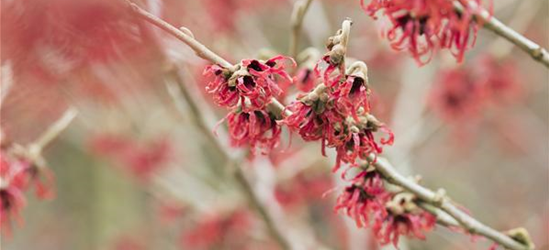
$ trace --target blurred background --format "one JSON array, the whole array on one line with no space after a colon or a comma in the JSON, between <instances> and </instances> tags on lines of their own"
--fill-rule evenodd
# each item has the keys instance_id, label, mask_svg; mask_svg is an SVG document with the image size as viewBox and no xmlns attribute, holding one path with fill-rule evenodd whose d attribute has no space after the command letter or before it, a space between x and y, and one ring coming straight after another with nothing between
<instances>
[{"instance_id":1,"label":"blurred background","mask_svg":"<svg viewBox=\"0 0 549 250\"><path fill-rule=\"evenodd\" d=\"M177 86L183 85L205 116L210 130L228 111L215 106L204 90L203 68L206 64L182 43L131 15L122 1L96 0L2 0L1 43L2 87L1 125L6 137L21 144L32 142L70 107L78 108L79 116L44 153L55 176L56 199L41 202L28 193L28 205L22 212L23 225L14 227L12 237L2 237L1 249L11 250L30 249L101 249L124 250L169 249L277 249L258 216L247 205L244 197L227 175L227 164L196 125L187 98ZM458 65L448 51L438 52L429 64L419 67L407 53L392 50L387 40L379 36L384 21L375 21L361 9L359 0L314 0L304 20L300 50L313 46L323 54L326 39L335 32L346 16L354 20L348 55L367 63L374 97L372 113L392 128L396 138L395 144L383 153L403 173L422 176L422 184L434 189L442 187L477 218L496 229L505 230L522 226L529 231L538 249L549 249L549 182L548 97L549 77L547 69L488 30L480 30L476 46L466 54L465 62ZM337 192L324 192L344 186L331 171L336 155L321 156L319 143L307 143L284 130L281 145L270 154L250 156L246 149L230 150L246 156L241 163L254 187L284 219L285 230L293 241L308 249L379 249L367 229L358 229L342 215L333 212ZM149 0L136 3L172 24L189 28L197 39L230 61L287 53L293 1L213 0ZM549 47L549 3L544 0L499 0L495 3L495 16L544 47ZM403 241L399 249L487 249L491 242L437 227L424 241ZM488 75L487 88L479 97L466 96L468 86ZM219 140L227 142L221 125ZM290 103L295 94L289 93L284 101Z\"/></svg>"}]
</instances>

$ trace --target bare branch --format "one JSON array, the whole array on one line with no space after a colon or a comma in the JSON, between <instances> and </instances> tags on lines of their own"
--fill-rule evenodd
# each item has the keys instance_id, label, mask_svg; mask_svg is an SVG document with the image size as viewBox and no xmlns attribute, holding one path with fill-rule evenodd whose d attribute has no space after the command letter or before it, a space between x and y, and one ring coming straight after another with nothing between
<instances>
[{"instance_id":1,"label":"bare branch","mask_svg":"<svg viewBox=\"0 0 549 250\"><path fill-rule=\"evenodd\" d=\"M446 196L428 189L410 180L396 171L387 160L378 157L374 164L376 168L384 177L388 181L394 184L402 187L408 191L414 194L420 199L431 205L440 209L452 217L459 225L470 233L483 236L509 249L516 250L528 250L533 249L516 241L514 239L503 233L493 229L480 222L465 212L460 209L450 201L450 199ZM454 225L454 221L444 217L446 223L450 225ZM439 212L437 210L436 216Z\"/></svg>"},{"instance_id":2,"label":"bare branch","mask_svg":"<svg viewBox=\"0 0 549 250\"><path fill-rule=\"evenodd\" d=\"M549 68L549 52L538 44L515 31L504 24L481 7L474 1L464 0L454 1L454 6L457 11L462 12L464 7L468 4L468 8L473 8L477 20L484 24L483 27L492 31L498 35L506 39L517 46L532 57L534 60L538 61Z\"/></svg>"},{"instance_id":3,"label":"bare branch","mask_svg":"<svg viewBox=\"0 0 549 250\"><path fill-rule=\"evenodd\" d=\"M41 154L42 150L48 145L56 138L67 128L77 115L79 113L76 109L71 107L65 111L62 117L47 128L45 132L36 140L29 145L28 149L33 156L37 156Z\"/></svg>"},{"instance_id":4,"label":"bare branch","mask_svg":"<svg viewBox=\"0 0 549 250\"><path fill-rule=\"evenodd\" d=\"M189 106L189 110L191 113L193 118L193 122L204 134L207 140L223 158L227 161L230 168L233 172L236 182L242 190L252 208L256 210L265 224L269 232L282 249L292 249L289 242L276 222L272 215L262 203L249 182L246 178L240 166L240 161L227 152L220 144L220 143L213 135L209 129L201 112L195 103L190 93L188 93L187 89L184 85L183 81L176 71L174 70L169 73L177 83L182 94L185 98Z\"/></svg>"},{"instance_id":5,"label":"bare branch","mask_svg":"<svg viewBox=\"0 0 549 250\"><path fill-rule=\"evenodd\" d=\"M299 39L301 32L303 22L305 15L311 4L313 0L300 0L295 3L293 8L291 20L291 25L292 31L290 37L289 50L289 54L292 58L296 58L298 53L298 49Z\"/></svg>"},{"instance_id":6,"label":"bare branch","mask_svg":"<svg viewBox=\"0 0 549 250\"><path fill-rule=\"evenodd\" d=\"M222 58L218 55L196 40L187 28L183 27L179 29L176 28L170 24L146 11L138 6L134 3L127 1L128 4L133 13L137 14L139 16L150 23L158 27L172 35L186 44L192 49L193 49L198 56L215 64L218 64L222 66L230 69L233 65L226 60Z\"/></svg>"}]
</instances>

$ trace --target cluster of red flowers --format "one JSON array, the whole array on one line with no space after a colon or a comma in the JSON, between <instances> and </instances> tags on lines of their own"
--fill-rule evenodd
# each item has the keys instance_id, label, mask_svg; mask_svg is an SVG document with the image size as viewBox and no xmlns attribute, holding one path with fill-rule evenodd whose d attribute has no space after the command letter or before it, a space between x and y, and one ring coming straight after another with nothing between
<instances>
[{"instance_id":1,"label":"cluster of red flowers","mask_svg":"<svg viewBox=\"0 0 549 250\"><path fill-rule=\"evenodd\" d=\"M150 142L140 143L130 138L119 135L104 134L93 137L90 143L91 151L96 154L111 159L142 181L146 181L155 171L157 171L167 163L170 159L172 151L171 145L168 140L161 138Z\"/></svg>"},{"instance_id":2,"label":"cluster of red flowers","mask_svg":"<svg viewBox=\"0 0 549 250\"><path fill-rule=\"evenodd\" d=\"M252 226L251 214L243 209L238 211L235 211L227 215L215 214L205 217L193 227L183 231L181 238L181 244L183 248L200 249L214 249L218 248L227 249L246 249L249 242L243 239L243 237Z\"/></svg>"},{"instance_id":3,"label":"cluster of red flowers","mask_svg":"<svg viewBox=\"0 0 549 250\"><path fill-rule=\"evenodd\" d=\"M413 195L402 192L388 192L383 180L374 168L364 169L362 165L366 162L375 161L378 154L382 153L384 145L392 145L394 136L388 127L370 114L370 91L368 81L368 69L364 62L355 62L345 68L345 57L348 32L350 21L346 21L343 29L329 39L328 51L313 67L302 67L293 80L302 84L297 88L310 92L298 95L298 99L288 106L283 114L283 119L277 124L277 118L266 111L266 106L273 97L279 97L281 90L276 81L276 76L286 80L291 79L277 61L284 57L276 57L265 62L257 60L245 60L234 69L213 65L206 68L205 74L212 79L206 89L213 95L216 103L232 109L227 118L233 146L251 145L252 147L261 146L266 149L271 149L279 143L280 125L284 124L292 131L297 133L306 141L321 141L323 156L327 147L333 148L338 152L334 171L338 170L343 163L349 165L343 176L349 171L359 170L358 174L337 200L336 210L343 210L354 219L359 227L368 226L372 220L374 233L381 244L396 243L401 235L424 239L424 232L434 228L435 218L415 205ZM277 198L288 203L292 203L292 197L278 189ZM386 134L387 138L377 138L377 131Z\"/></svg>"},{"instance_id":4,"label":"cluster of red flowers","mask_svg":"<svg viewBox=\"0 0 549 250\"><path fill-rule=\"evenodd\" d=\"M425 239L424 233L433 229L436 222L436 217L418 207L414 202L415 197L411 194L403 192L390 192L385 189L383 180L374 168L362 168L358 174L353 178L352 182L337 199L336 211L342 210L350 217L354 219L358 227L367 227L371 225L373 231L380 244L385 245L391 243L397 246L400 236L415 237L419 239Z\"/></svg>"},{"instance_id":5,"label":"cluster of red flowers","mask_svg":"<svg viewBox=\"0 0 549 250\"><path fill-rule=\"evenodd\" d=\"M219 65L211 65L206 67L204 74L211 80L207 85L206 90L214 96L215 104L232 109L225 119L228 121L229 132L231 137L231 145L236 146L250 145L253 148L258 147L262 148L265 153L277 146L280 140L280 136L281 128L273 116L266 111L266 106L270 103L272 98L277 97L283 92L279 85L285 85L292 82L292 78L285 70L285 65L281 61L288 58L281 56L277 56L268 60L264 61L253 59L247 59L243 60L233 68L226 68ZM295 65L293 59L289 60Z\"/></svg>"},{"instance_id":6,"label":"cluster of red flowers","mask_svg":"<svg viewBox=\"0 0 549 250\"><path fill-rule=\"evenodd\" d=\"M478 29L482 25L473 19L478 10L472 8L468 3L470 1L475 1L480 7L482 0L462 0L464 7L459 11L455 9L454 1L442 0L372 0L366 5L364 0L362 0L361 4L364 10L371 16L376 18L376 13L382 10L390 23L390 27L381 33L391 42L392 49L401 50L408 50L420 65L428 63L432 57L434 51L438 49L449 49L459 62L463 60L465 51L475 44Z\"/></svg>"},{"instance_id":7,"label":"cluster of red flowers","mask_svg":"<svg viewBox=\"0 0 549 250\"><path fill-rule=\"evenodd\" d=\"M26 198L24 193L30 189L34 188L36 196L40 199L51 199L55 194L52 188L54 175L45 167L40 167L33 162L27 154L25 149L18 145L14 144L12 145L3 145L0 154L0 226L2 233L9 236L11 232L12 225L14 220L19 224L23 224L20 215L21 210L26 206Z\"/></svg>"},{"instance_id":8,"label":"cluster of red flowers","mask_svg":"<svg viewBox=\"0 0 549 250\"><path fill-rule=\"evenodd\" d=\"M308 173L302 173L294 177L289 181L281 183L277 186L274 193L277 200L284 208L292 210L293 209L297 209L309 205L322 199L324 193L333 186L332 180L326 175L322 175L306 172Z\"/></svg>"},{"instance_id":9,"label":"cluster of red flowers","mask_svg":"<svg viewBox=\"0 0 549 250\"><path fill-rule=\"evenodd\" d=\"M353 64L344 72L341 50L338 43L328 45L328 51L316 67L316 75L322 75L323 82L308 94L300 96L299 100L291 104L288 108L293 113L285 118L284 123L291 129L298 132L304 140L309 141L321 140L323 156L325 153L325 147L336 148L337 158L334 171L338 170L342 162L354 166L358 165L357 159L366 160L370 154L376 155L382 152L382 145L389 145L393 143L393 134L386 126L369 113L370 108L369 101L370 90L368 86L367 67L363 62L357 62ZM374 133L380 131L388 134L388 138L376 140ZM322 62L328 63L323 73L319 71L319 67ZM339 70L339 74L334 74L335 70ZM338 39L330 39L330 41L338 41Z\"/></svg>"},{"instance_id":10,"label":"cluster of red flowers","mask_svg":"<svg viewBox=\"0 0 549 250\"><path fill-rule=\"evenodd\" d=\"M511 61L500 61L496 58L490 55L484 55L473 63L441 72L430 95L430 107L440 116L447 121L461 121L478 117L483 109L486 105L502 106L521 97L522 90L519 84L515 66Z\"/></svg>"}]
</instances>

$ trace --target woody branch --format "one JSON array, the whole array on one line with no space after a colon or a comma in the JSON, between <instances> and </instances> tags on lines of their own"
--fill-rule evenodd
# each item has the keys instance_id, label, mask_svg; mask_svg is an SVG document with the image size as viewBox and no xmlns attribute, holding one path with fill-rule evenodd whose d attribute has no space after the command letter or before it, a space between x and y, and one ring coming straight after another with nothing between
<instances>
[{"instance_id":1,"label":"woody branch","mask_svg":"<svg viewBox=\"0 0 549 250\"><path fill-rule=\"evenodd\" d=\"M477 20L484 24L484 28L490 30L514 44L537 61L549 68L549 52L543 47L517 32L504 24L480 6L475 1L463 0L454 1L454 7L458 12L462 12L466 7L475 10L475 16Z\"/></svg>"}]
</instances>

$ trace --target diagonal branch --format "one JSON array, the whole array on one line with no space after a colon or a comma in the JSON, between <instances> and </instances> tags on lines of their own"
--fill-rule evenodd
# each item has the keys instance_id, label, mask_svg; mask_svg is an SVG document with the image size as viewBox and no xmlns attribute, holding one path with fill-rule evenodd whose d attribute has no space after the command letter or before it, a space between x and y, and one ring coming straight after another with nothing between
<instances>
[{"instance_id":1,"label":"diagonal branch","mask_svg":"<svg viewBox=\"0 0 549 250\"><path fill-rule=\"evenodd\" d=\"M250 204L258 213L264 222L269 232L282 249L293 249L290 244L290 243L277 223L278 219L275 219L273 215L264 205L243 172L240 166L240 161L230 154L223 148L218 140L213 135L207 125L204 118L188 90L176 69L173 69L168 73L177 84L181 93L185 98L189 106L189 110L192 115L194 125L200 129L205 135L207 140L222 157L227 161L230 168L233 172L234 178Z\"/></svg>"},{"instance_id":2,"label":"diagonal branch","mask_svg":"<svg viewBox=\"0 0 549 250\"><path fill-rule=\"evenodd\" d=\"M454 220L464 229L473 234L481 235L496 242L509 249L518 250L525 250L534 249L519 242L507 235L503 233L491 228L480 222L468 214L457 207L449 198L445 197L444 192L435 192L416 183L397 172L388 161L382 158L377 158L374 164L378 172L382 174L387 181L401 187L414 194L423 201L443 211L448 215L454 218L452 219L442 216L437 216L437 218L444 218L444 223L455 226ZM433 214L439 215L440 211L437 211Z\"/></svg>"},{"instance_id":3,"label":"diagonal branch","mask_svg":"<svg viewBox=\"0 0 549 250\"><path fill-rule=\"evenodd\" d=\"M75 108L71 107L64 112L62 117L49 126L36 140L28 145L25 150L28 155L29 160L33 161L38 168L45 167L45 161L42 157L42 151L66 129L74 119L77 116L78 112Z\"/></svg>"},{"instance_id":4,"label":"diagonal branch","mask_svg":"<svg viewBox=\"0 0 549 250\"><path fill-rule=\"evenodd\" d=\"M222 58L218 55L196 40L194 38L187 28L181 27L183 28L178 29L173 26L165 21L155 16L141 8L134 3L127 1L127 3L132 11L140 17L152 24L158 27L172 35L186 44L192 49L193 49L198 56L213 63L218 64L222 66L230 69L233 65L226 60Z\"/></svg>"},{"instance_id":5,"label":"diagonal branch","mask_svg":"<svg viewBox=\"0 0 549 250\"><path fill-rule=\"evenodd\" d=\"M484 28L490 30L514 44L528 54L535 60L549 68L549 52L538 44L527 38L504 24L485 10L474 1L466 0L459 0L454 2L454 7L458 12L462 12L465 7L475 10L475 18L484 24Z\"/></svg>"},{"instance_id":6,"label":"diagonal branch","mask_svg":"<svg viewBox=\"0 0 549 250\"><path fill-rule=\"evenodd\" d=\"M289 48L289 56L293 58L297 57L298 50L299 38L301 34L302 26L305 15L309 8L313 0L298 0L294 5L291 18L291 29L292 29L290 37Z\"/></svg>"}]
</instances>

